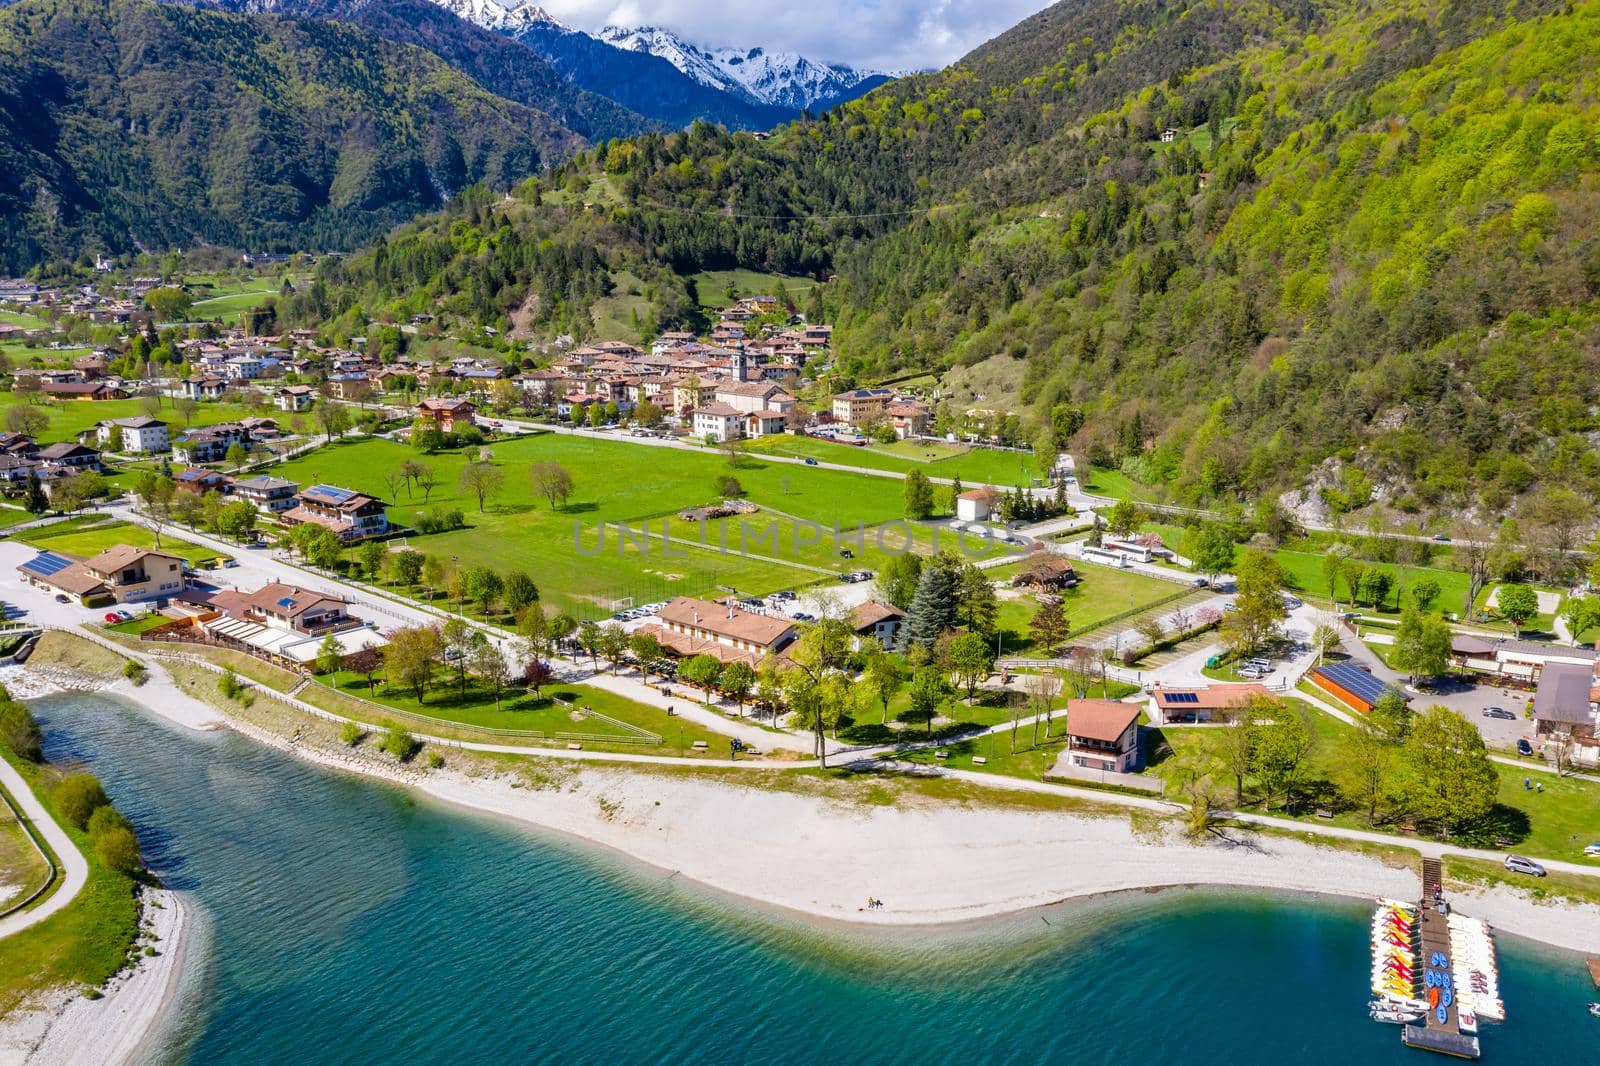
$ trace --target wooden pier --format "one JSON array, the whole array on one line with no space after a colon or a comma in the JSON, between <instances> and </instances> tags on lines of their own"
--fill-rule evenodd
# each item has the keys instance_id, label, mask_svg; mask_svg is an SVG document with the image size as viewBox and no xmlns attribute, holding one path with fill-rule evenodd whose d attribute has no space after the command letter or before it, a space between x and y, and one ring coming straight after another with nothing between
<instances>
[{"instance_id":1,"label":"wooden pier","mask_svg":"<svg viewBox=\"0 0 1600 1066\"><path fill-rule=\"evenodd\" d=\"M1442 869L1438 860L1424 859L1422 863L1423 896L1420 907L1418 925L1421 950L1421 963L1425 971L1441 972L1450 976L1452 945L1447 917L1438 910L1435 901L1435 889L1442 891ZM1478 1037L1460 1031L1456 999L1453 994L1441 1020L1438 1010L1430 1008L1425 1014L1423 1025L1409 1024L1402 1027L1402 1040L1406 1045L1468 1059L1480 1058ZM1434 966L1431 961L1438 954L1446 960L1443 966Z\"/></svg>"}]
</instances>

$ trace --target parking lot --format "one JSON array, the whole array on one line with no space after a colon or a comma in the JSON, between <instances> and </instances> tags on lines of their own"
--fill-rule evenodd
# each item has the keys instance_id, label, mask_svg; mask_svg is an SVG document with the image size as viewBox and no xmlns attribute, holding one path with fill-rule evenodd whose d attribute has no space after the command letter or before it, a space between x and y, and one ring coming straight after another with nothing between
<instances>
[{"instance_id":1,"label":"parking lot","mask_svg":"<svg viewBox=\"0 0 1600 1066\"><path fill-rule=\"evenodd\" d=\"M1533 723L1526 713L1531 707L1533 693L1491 684L1472 685L1460 682L1448 682L1426 689L1408 689L1414 697L1413 707L1418 709L1441 704L1459 714L1478 728L1488 747L1513 751L1519 738L1533 739ZM1516 716L1509 720L1485 716L1483 712L1488 707L1501 707Z\"/></svg>"}]
</instances>

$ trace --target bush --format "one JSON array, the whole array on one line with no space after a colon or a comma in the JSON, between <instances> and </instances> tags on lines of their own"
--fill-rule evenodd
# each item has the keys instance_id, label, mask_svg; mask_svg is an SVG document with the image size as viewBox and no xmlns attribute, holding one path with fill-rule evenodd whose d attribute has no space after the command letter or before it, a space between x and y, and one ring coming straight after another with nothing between
<instances>
[{"instance_id":1,"label":"bush","mask_svg":"<svg viewBox=\"0 0 1600 1066\"><path fill-rule=\"evenodd\" d=\"M342 743L349 747L353 747L358 744L365 735L365 731L354 722L346 722L341 728L339 736Z\"/></svg>"},{"instance_id":2,"label":"bush","mask_svg":"<svg viewBox=\"0 0 1600 1066\"><path fill-rule=\"evenodd\" d=\"M53 797L59 813L68 823L79 829L85 829L96 809L107 805L109 801L99 781L90 773L76 773L67 776L57 783L53 791Z\"/></svg>"},{"instance_id":3,"label":"bush","mask_svg":"<svg viewBox=\"0 0 1600 1066\"><path fill-rule=\"evenodd\" d=\"M419 533L424 534L441 533L465 527L465 516L461 510L440 508L421 512L416 517L413 524Z\"/></svg>"},{"instance_id":4,"label":"bush","mask_svg":"<svg viewBox=\"0 0 1600 1066\"><path fill-rule=\"evenodd\" d=\"M425 762L426 766L430 769L438 769L443 767L445 761L442 753L435 751L430 751L427 756Z\"/></svg>"},{"instance_id":5,"label":"bush","mask_svg":"<svg viewBox=\"0 0 1600 1066\"><path fill-rule=\"evenodd\" d=\"M94 840L95 852L102 862L110 868L129 875L139 872L142 868L139 844L136 836L132 829L125 826L115 826L98 835Z\"/></svg>"},{"instance_id":6,"label":"bush","mask_svg":"<svg viewBox=\"0 0 1600 1066\"><path fill-rule=\"evenodd\" d=\"M43 760L41 731L35 718L25 705L15 702L2 702L0 706L0 739L18 758L37 763Z\"/></svg>"},{"instance_id":7,"label":"bush","mask_svg":"<svg viewBox=\"0 0 1600 1066\"><path fill-rule=\"evenodd\" d=\"M225 669L218 682L219 691L229 700L239 700L246 689L245 685L231 669Z\"/></svg>"},{"instance_id":8,"label":"bush","mask_svg":"<svg viewBox=\"0 0 1600 1066\"><path fill-rule=\"evenodd\" d=\"M421 746L409 732L394 723L385 723L387 733L380 746L381 750L393 756L400 762L406 762L414 756Z\"/></svg>"},{"instance_id":9,"label":"bush","mask_svg":"<svg viewBox=\"0 0 1600 1066\"><path fill-rule=\"evenodd\" d=\"M131 823L108 803L95 809L87 821L87 831L91 837L97 837L115 828L132 828Z\"/></svg>"},{"instance_id":10,"label":"bush","mask_svg":"<svg viewBox=\"0 0 1600 1066\"><path fill-rule=\"evenodd\" d=\"M130 660L124 666L122 672L124 677L130 680L136 687L143 686L148 680L148 671L143 665L135 661Z\"/></svg>"}]
</instances>

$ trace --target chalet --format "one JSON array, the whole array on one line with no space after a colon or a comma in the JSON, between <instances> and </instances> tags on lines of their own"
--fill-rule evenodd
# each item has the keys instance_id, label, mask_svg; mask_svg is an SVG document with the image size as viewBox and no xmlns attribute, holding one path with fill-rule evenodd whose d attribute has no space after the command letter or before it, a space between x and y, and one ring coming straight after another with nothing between
<instances>
[{"instance_id":1,"label":"chalet","mask_svg":"<svg viewBox=\"0 0 1600 1066\"><path fill-rule=\"evenodd\" d=\"M1054 555L1032 561L1025 561L1023 570L1012 579L1012 587L1029 588L1038 591L1055 592L1076 586L1080 580L1072 563L1066 559Z\"/></svg>"},{"instance_id":2,"label":"chalet","mask_svg":"<svg viewBox=\"0 0 1600 1066\"><path fill-rule=\"evenodd\" d=\"M180 557L156 550L117 545L86 560L61 553L45 551L16 567L29 584L81 599L106 596L118 603L164 598L182 591L184 586L183 561Z\"/></svg>"},{"instance_id":3,"label":"chalet","mask_svg":"<svg viewBox=\"0 0 1600 1066\"><path fill-rule=\"evenodd\" d=\"M16 486L27 482L29 474L38 471L41 465L37 459L23 455L0 452L0 483L9 486Z\"/></svg>"},{"instance_id":4,"label":"chalet","mask_svg":"<svg viewBox=\"0 0 1600 1066\"><path fill-rule=\"evenodd\" d=\"M868 600L854 607L851 612L851 623L858 636L875 638L887 649L894 649L898 646L900 632L906 616L899 608L874 600Z\"/></svg>"},{"instance_id":5,"label":"chalet","mask_svg":"<svg viewBox=\"0 0 1600 1066\"><path fill-rule=\"evenodd\" d=\"M235 481L230 492L237 498L251 502L260 510L276 515L295 507L298 484L285 479L263 475Z\"/></svg>"},{"instance_id":6,"label":"chalet","mask_svg":"<svg viewBox=\"0 0 1600 1066\"><path fill-rule=\"evenodd\" d=\"M168 423L145 415L100 421L97 425L97 438L102 448L128 453L147 454L159 454L167 451L170 445Z\"/></svg>"},{"instance_id":7,"label":"chalet","mask_svg":"<svg viewBox=\"0 0 1600 1066\"><path fill-rule=\"evenodd\" d=\"M210 492L225 492L230 482L227 476L219 472L204 467L192 466L179 472L173 479L177 488L200 495Z\"/></svg>"},{"instance_id":8,"label":"chalet","mask_svg":"<svg viewBox=\"0 0 1600 1066\"><path fill-rule=\"evenodd\" d=\"M223 461L231 448L238 445L248 451L252 441L249 431L238 423L219 423L189 431L172 443L172 454L177 460L188 463L209 463Z\"/></svg>"},{"instance_id":9,"label":"chalet","mask_svg":"<svg viewBox=\"0 0 1600 1066\"><path fill-rule=\"evenodd\" d=\"M1149 706L1152 724L1195 724L1228 720L1231 712L1258 698L1270 698L1271 694L1264 686L1257 684L1231 684L1221 683L1198 687L1168 687L1158 683L1153 688Z\"/></svg>"},{"instance_id":10,"label":"chalet","mask_svg":"<svg viewBox=\"0 0 1600 1066\"><path fill-rule=\"evenodd\" d=\"M71 470L98 470L101 464L101 455L100 451L82 444L73 442L58 442L46 446L38 451L36 457L40 463L53 468L65 468Z\"/></svg>"},{"instance_id":11,"label":"chalet","mask_svg":"<svg viewBox=\"0 0 1600 1066\"><path fill-rule=\"evenodd\" d=\"M1553 662L1543 668L1533 700L1533 715L1536 735L1546 737L1562 733L1592 744L1596 738L1597 707L1600 697L1593 665Z\"/></svg>"},{"instance_id":12,"label":"chalet","mask_svg":"<svg viewBox=\"0 0 1600 1066\"><path fill-rule=\"evenodd\" d=\"M858 428L871 424L883 416L888 405L894 398L893 390L885 388L860 388L838 394L833 397L833 416L836 421Z\"/></svg>"},{"instance_id":13,"label":"chalet","mask_svg":"<svg viewBox=\"0 0 1600 1066\"><path fill-rule=\"evenodd\" d=\"M363 400L369 396L374 387L370 378L365 372L356 372L329 375L326 380L326 387L329 394L341 400Z\"/></svg>"},{"instance_id":14,"label":"chalet","mask_svg":"<svg viewBox=\"0 0 1600 1066\"><path fill-rule=\"evenodd\" d=\"M1085 770L1128 774L1138 769L1140 761L1140 728L1138 722L1141 711L1140 705L1100 699L1074 699L1068 701L1066 734L1068 743L1060 758L1070 766Z\"/></svg>"},{"instance_id":15,"label":"chalet","mask_svg":"<svg viewBox=\"0 0 1600 1066\"><path fill-rule=\"evenodd\" d=\"M317 485L295 495L296 505L281 512L280 521L286 526L313 523L332 530L343 540L354 541L385 535L389 530L385 506L382 501L349 489L326 485Z\"/></svg>"},{"instance_id":16,"label":"chalet","mask_svg":"<svg viewBox=\"0 0 1600 1066\"><path fill-rule=\"evenodd\" d=\"M20 433L4 431L0 433L0 454L25 457L36 456L40 447L32 437Z\"/></svg>"},{"instance_id":17,"label":"chalet","mask_svg":"<svg viewBox=\"0 0 1600 1066\"><path fill-rule=\"evenodd\" d=\"M306 411L313 406L316 394L312 387L305 385L288 385L278 389L275 394L275 401L278 408L283 411L293 413Z\"/></svg>"},{"instance_id":18,"label":"chalet","mask_svg":"<svg viewBox=\"0 0 1600 1066\"><path fill-rule=\"evenodd\" d=\"M334 596L281 582L272 582L255 591L225 603L225 613L242 621L252 622L283 631L317 634L348 624L352 621L347 602Z\"/></svg>"},{"instance_id":19,"label":"chalet","mask_svg":"<svg viewBox=\"0 0 1600 1066\"><path fill-rule=\"evenodd\" d=\"M433 421L442 432L453 432L460 428L473 425L477 408L475 404L468 400L443 397L426 397L416 407L417 417Z\"/></svg>"},{"instance_id":20,"label":"chalet","mask_svg":"<svg viewBox=\"0 0 1600 1066\"><path fill-rule=\"evenodd\" d=\"M543 406L550 403L564 392L568 376L556 370L542 369L522 374L513 379L513 384L519 387L527 403Z\"/></svg>"},{"instance_id":21,"label":"chalet","mask_svg":"<svg viewBox=\"0 0 1600 1066\"><path fill-rule=\"evenodd\" d=\"M724 662L743 661L756 666L767 654L779 654L792 643L796 635L794 621L784 617L757 614L733 605L687 597L677 597L659 612L660 623L643 626L639 631L654 636L673 654L685 657L707 653Z\"/></svg>"},{"instance_id":22,"label":"chalet","mask_svg":"<svg viewBox=\"0 0 1600 1066\"><path fill-rule=\"evenodd\" d=\"M898 401L886 405L885 412L893 426L897 437L902 439L926 436L929 428L931 413L926 405L915 402Z\"/></svg>"},{"instance_id":23,"label":"chalet","mask_svg":"<svg viewBox=\"0 0 1600 1066\"><path fill-rule=\"evenodd\" d=\"M227 588L200 597L201 612L195 620L210 642L239 646L251 653L297 667L317 659L324 641L331 637L341 655L383 644L383 638L348 612L347 603L338 597L276 581L248 594Z\"/></svg>"},{"instance_id":24,"label":"chalet","mask_svg":"<svg viewBox=\"0 0 1600 1066\"><path fill-rule=\"evenodd\" d=\"M246 353L233 356L226 359L223 365L224 374L230 380L254 380L260 376L265 365L264 360L252 354Z\"/></svg>"},{"instance_id":25,"label":"chalet","mask_svg":"<svg viewBox=\"0 0 1600 1066\"><path fill-rule=\"evenodd\" d=\"M129 398L129 392L125 389L103 381L87 382L42 383L40 391L46 395L68 399L99 401Z\"/></svg>"},{"instance_id":26,"label":"chalet","mask_svg":"<svg viewBox=\"0 0 1600 1066\"><path fill-rule=\"evenodd\" d=\"M221 399L225 393L229 383L224 377L213 375L203 375L184 379L180 387L183 396L189 399L210 401Z\"/></svg>"},{"instance_id":27,"label":"chalet","mask_svg":"<svg viewBox=\"0 0 1600 1066\"><path fill-rule=\"evenodd\" d=\"M1160 143L1171 143L1175 141L1179 134L1178 130L1174 128L1164 128L1160 134Z\"/></svg>"}]
</instances>

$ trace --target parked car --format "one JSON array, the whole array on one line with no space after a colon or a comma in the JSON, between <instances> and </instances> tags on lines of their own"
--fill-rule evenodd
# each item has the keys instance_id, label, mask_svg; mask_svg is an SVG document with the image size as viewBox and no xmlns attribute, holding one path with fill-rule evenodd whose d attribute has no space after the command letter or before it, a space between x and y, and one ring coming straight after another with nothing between
<instances>
[{"instance_id":1,"label":"parked car","mask_svg":"<svg viewBox=\"0 0 1600 1066\"><path fill-rule=\"evenodd\" d=\"M226 568L237 568L239 565L236 559L230 558L224 561L223 566Z\"/></svg>"},{"instance_id":2,"label":"parked car","mask_svg":"<svg viewBox=\"0 0 1600 1066\"><path fill-rule=\"evenodd\" d=\"M820 464L817 459L813 457L806 457L804 460L805 465L816 466Z\"/></svg>"},{"instance_id":3,"label":"parked car","mask_svg":"<svg viewBox=\"0 0 1600 1066\"><path fill-rule=\"evenodd\" d=\"M118 623L123 620L114 612L107 612L104 616L104 619L107 623L114 624Z\"/></svg>"},{"instance_id":4,"label":"parked car","mask_svg":"<svg viewBox=\"0 0 1600 1066\"><path fill-rule=\"evenodd\" d=\"M1546 870L1542 865L1530 859L1514 855L1508 855L1504 861L1505 868L1509 871L1536 877L1546 876Z\"/></svg>"},{"instance_id":5,"label":"parked car","mask_svg":"<svg viewBox=\"0 0 1600 1066\"><path fill-rule=\"evenodd\" d=\"M1534 752L1530 742L1525 738L1519 738L1517 741L1517 754L1524 756L1532 756Z\"/></svg>"},{"instance_id":6,"label":"parked car","mask_svg":"<svg viewBox=\"0 0 1600 1066\"><path fill-rule=\"evenodd\" d=\"M56 602L64 604L71 602L69 597L65 594L58 593L54 597Z\"/></svg>"},{"instance_id":7,"label":"parked car","mask_svg":"<svg viewBox=\"0 0 1600 1066\"><path fill-rule=\"evenodd\" d=\"M1448 543L1452 540L1448 535L1440 534L1435 534L1432 538L1433 541L1443 543Z\"/></svg>"},{"instance_id":8,"label":"parked car","mask_svg":"<svg viewBox=\"0 0 1600 1066\"><path fill-rule=\"evenodd\" d=\"M1198 576L1193 579L1192 583L1194 587L1206 587L1209 583L1208 577L1202 576Z\"/></svg>"},{"instance_id":9,"label":"parked car","mask_svg":"<svg viewBox=\"0 0 1600 1066\"><path fill-rule=\"evenodd\" d=\"M1238 609L1235 601L1229 600L1224 603L1223 607L1224 611L1235 611Z\"/></svg>"},{"instance_id":10,"label":"parked car","mask_svg":"<svg viewBox=\"0 0 1600 1066\"><path fill-rule=\"evenodd\" d=\"M131 612L125 609L121 609L116 612L120 620L125 621L132 620L134 616Z\"/></svg>"},{"instance_id":11,"label":"parked car","mask_svg":"<svg viewBox=\"0 0 1600 1066\"><path fill-rule=\"evenodd\" d=\"M1490 718L1504 720L1515 720L1517 716L1512 712L1500 706L1490 706L1482 709L1482 716Z\"/></svg>"},{"instance_id":12,"label":"parked car","mask_svg":"<svg viewBox=\"0 0 1600 1066\"><path fill-rule=\"evenodd\" d=\"M1583 853L1585 857L1600 857L1600 843L1592 843L1584 848Z\"/></svg>"}]
</instances>

